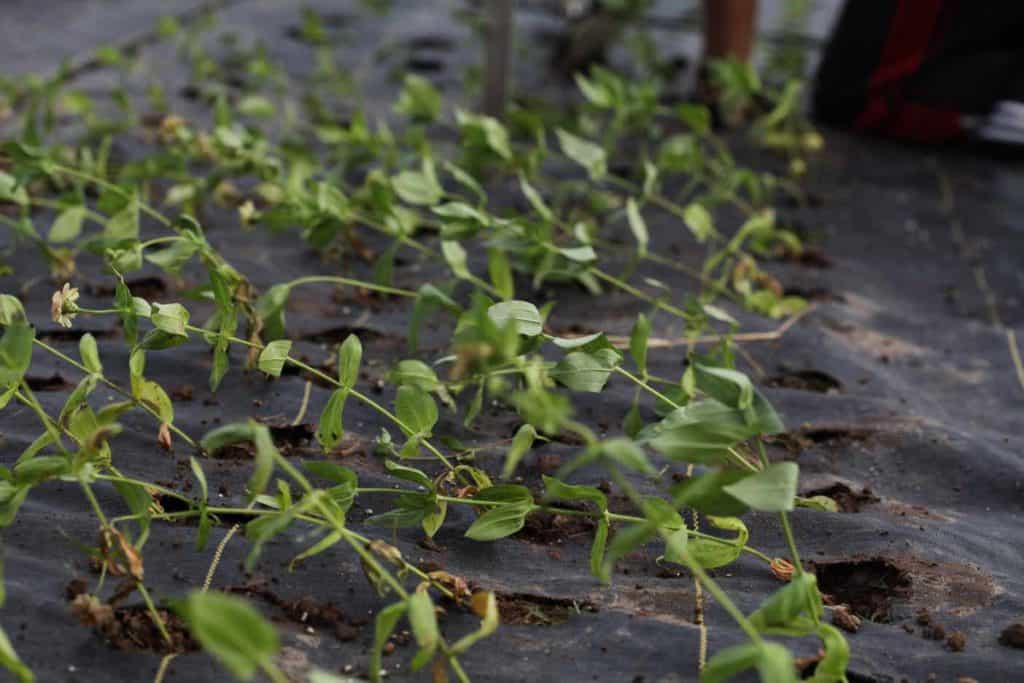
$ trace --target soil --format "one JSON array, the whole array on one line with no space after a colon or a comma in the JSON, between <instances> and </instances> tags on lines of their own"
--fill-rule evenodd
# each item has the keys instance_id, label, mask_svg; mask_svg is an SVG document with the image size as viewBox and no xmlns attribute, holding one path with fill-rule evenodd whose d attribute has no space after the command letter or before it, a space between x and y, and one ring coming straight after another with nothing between
<instances>
[{"instance_id":1,"label":"soil","mask_svg":"<svg viewBox=\"0 0 1024 683\"><path fill-rule=\"evenodd\" d=\"M852 613L866 620L883 623L891 621L893 600L907 599L911 596L912 580L909 573L882 557L861 560L839 561L823 564L815 564L813 568L827 604L848 606Z\"/></svg>"},{"instance_id":2,"label":"soil","mask_svg":"<svg viewBox=\"0 0 1024 683\"><path fill-rule=\"evenodd\" d=\"M879 502L879 498L873 494L870 490L865 488L858 492L854 491L851 487L843 483L836 483L827 487L808 490L802 494L806 497L825 496L835 501L839 508L839 512L850 513L860 512L863 507Z\"/></svg>"},{"instance_id":3,"label":"soil","mask_svg":"<svg viewBox=\"0 0 1024 683\"><path fill-rule=\"evenodd\" d=\"M226 588L228 592L237 593L250 598L258 598L277 609L284 618L300 626L329 631L342 643L358 639L360 629L366 623L366 619L360 618L356 619L348 618L343 611L332 603L319 603L311 596L294 599L284 599L271 589L269 580L259 575L242 585Z\"/></svg>"},{"instance_id":4,"label":"soil","mask_svg":"<svg viewBox=\"0 0 1024 683\"><path fill-rule=\"evenodd\" d=\"M999 637L999 642L1008 647L1024 649L1024 624L1020 623L1015 623L1006 627L1001 633Z\"/></svg>"},{"instance_id":5,"label":"soil","mask_svg":"<svg viewBox=\"0 0 1024 683\"><path fill-rule=\"evenodd\" d=\"M525 594L513 594L497 593L497 600L502 623L512 625L553 626L567 623L573 616L587 612L596 612L596 608L591 603L572 600Z\"/></svg>"},{"instance_id":6,"label":"soil","mask_svg":"<svg viewBox=\"0 0 1024 683\"><path fill-rule=\"evenodd\" d=\"M117 650L141 650L163 654L191 652L199 649L198 643L193 639L183 621L175 614L163 609L157 609L157 614L163 622L170 637L169 643L154 623L153 616L145 605L136 605L117 607L111 604L116 598L104 603L87 593L87 584L82 578L70 581L65 590L65 596L71 606L71 610L83 625L90 627L102 635L111 647Z\"/></svg>"},{"instance_id":7,"label":"soil","mask_svg":"<svg viewBox=\"0 0 1024 683\"><path fill-rule=\"evenodd\" d=\"M808 370L784 370L763 380L764 386L801 390L825 394L838 393L842 391L842 385L840 381L827 373L809 368Z\"/></svg>"},{"instance_id":8,"label":"soil","mask_svg":"<svg viewBox=\"0 0 1024 683\"><path fill-rule=\"evenodd\" d=\"M585 539L592 537L596 525L593 519L588 517L542 512L531 515L527 518L523 529L516 535L519 538L543 545L559 545L581 537Z\"/></svg>"}]
</instances>

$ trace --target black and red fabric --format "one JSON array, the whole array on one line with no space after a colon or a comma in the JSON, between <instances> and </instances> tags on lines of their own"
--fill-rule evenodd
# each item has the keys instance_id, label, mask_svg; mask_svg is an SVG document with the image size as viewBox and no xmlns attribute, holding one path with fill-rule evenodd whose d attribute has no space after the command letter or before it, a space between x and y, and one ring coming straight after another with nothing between
<instances>
[{"instance_id":1,"label":"black and red fabric","mask_svg":"<svg viewBox=\"0 0 1024 683\"><path fill-rule=\"evenodd\" d=\"M815 114L824 122L929 144L962 137L968 130L968 121L991 112L999 99L1018 99L1024 62L1024 40L1020 39L1024 23L1024 3L990 3L961 0L897 0L889 1L847 1L839 18L817 74L814 101Z\"/></svg>"}]
</instances>

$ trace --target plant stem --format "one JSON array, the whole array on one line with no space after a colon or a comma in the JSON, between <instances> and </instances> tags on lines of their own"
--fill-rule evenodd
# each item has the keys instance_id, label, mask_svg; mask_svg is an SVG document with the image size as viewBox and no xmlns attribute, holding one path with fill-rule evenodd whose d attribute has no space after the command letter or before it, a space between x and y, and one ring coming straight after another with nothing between
<instances>
[{"instance_id":1,"label":"plant stem","mask_svg":"<svg viewBox=\"0 0 1024 683\"><path fill-rule=\"evenodd\" d=\"M162 423L162 420L157 411L144 402L138 400L134 396L100 373L94 373L85 366L47 343L35 338L33 341L36 345L71 365L82 372L95 375L99 381L118 393L130 399L136 406L140 407ZM199 445L186 433L172 423L168 423L169 429L179 436L191 446L196 449Z\"/></svg>"},{"instance_id":2,"label":"plant stem","mask_svg":"<svg viewBox=\"0 0 1024 683\"><path fill-rule=\"evenodd\" d=\"M754 642L761 643L762 639L758 632L742 612L714 580L707 573L701 565L691 556L689 552L685 551L682 557L687 566L697 579L712 595ZM628 481L617 467L612 466L607 469L612 479L627 495L638 508L642 509L642 500L633 485ZM659 532L663 537L667 534L659 528Z\"/></svg>"},{"instance_id":3,"label":"plant stem","mask_svg":"<svg viewBox=\"0 0 1024 683\"><path fill-rule=\"evenodd\" d=\"M173 642L164 622L160 616L150 595L143 582L137 580L136 587L147 606L151 619L165 641L169 646L173 646Z\"/></svg>"},{"instance_id":4,"label":"plant stem","mask_svg":"<svg viewBox=\"0 0 1024 683\"><path fill-rule=\"evenodd\" d=\"M392 295L413 298L418 296L417 292L410 290L392 287L359 280L335 276L310 276L300 277L285 284L290 287L306 284L323 283L330 283L351 286Z\"/></svg>"},{"instance_id":5,"label":"plant stem","mask_svg":"<svg viewBox=\"0 0 1024 683\"><path fill-rule=\"evenodd\" d=\"M622 290L675 316L685 320L688 316L683 310L658 298L652 296L620 279L597 268L591 268L589 272L593 273L597 277Z\"/></svg>"}]
</instances>

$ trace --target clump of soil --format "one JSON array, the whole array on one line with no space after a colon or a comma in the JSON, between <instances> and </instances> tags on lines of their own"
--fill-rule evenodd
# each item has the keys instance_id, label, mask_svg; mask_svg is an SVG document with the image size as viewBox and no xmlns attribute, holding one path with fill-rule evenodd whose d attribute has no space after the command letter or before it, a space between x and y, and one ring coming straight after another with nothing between
<instances>
[{"instance_id":1,"label":"clump of soil","mask_svg":"<svg viewBox=\"0 0 1024 683\"><path fill-rule=\"evenodd\" d=\"M157 614L162 621L170 637L170 643L165 639L154 622L153 617L145 605L128 606L116 608L85 592L80 592L71 599L72 611L81 622L102 634L116 650L141 650L164 654L191 652L199 649L199 645L193 638L182 620L176 615L166 610L158 609ZM80 587L68 585L67 594L71 594Z\"/></svg>"},{"instance_id":2,"label":"clump of soil","mask_svg":"<svg viewBox=\"0 0 1024 683\"><path fill-rule=\"evenodd\" d=\"M1001 633L999 639L999 643L1005 646L1021 649L1024 649L1024 623L1015 623L1006 627Z\"/></svg>"},{"instance_id":3,"label":"clump of soil","mask_svg":"<svg viewBox=\"0 0 1024 683\"><path fill-rule=\"evenodd\" d=\"M819 496L825 496L834 500L839 508L840 512L847 513L859 513L864 506L879 502L879 498L869 489L863 487L859 493L844 483L838 482L833 485L808 491L803 494L808 497Z\"/></svg>"},{"instance_id":4,"label":"clump of soil","mask_svg":"<svg viewBox=\"0 0 1024 683\"><path fill-rule=\"evenodd\" d=\"M30 389L37 392L58 391L64 391L71 388L72 384L67 381L58 373L54 373L45 377L26 375L25 379Z\"/></svg>"},{"instance_id":5,"label":"clump of soil","mask_svg":"<svg viewBox=\"0 0 1024 683\"><path fill-rule=\"evenodd\" d=\"M591 602L524 594L515 594L497 593L497 601L502 624L523 625L556 625L565 623L575 614L582 612L597 612L596 608Z\"/></svg>"},{"instance_id":6,"label":"clump of soil","mask_svg":"<svg viewBox=\"0 0 1024 683\"><path fill-rule=\"evenodd\" d=\"M596 526L594 520L589 517L543 512L538 512L528 516L523 529L519 532L518 537L531 542L545 545L560 544L576 536L589 536L593 534Z\"/></svg>"},{"instance_id":7,"label":"clump of soil","mask_svg":"<svg viewBox=\"0 0 1024 683\"><path fill-rule=\"evenodd\" d=\"M966 635L959 631L953 631L946 639L946 647L953 652L960 652L965 649L967 641Z\"/></svg>"},{"instance_id":8,"label":"clump of soil","mask_svg":"<svg viewBox=\"0 0 1024 683\"><path fill-rule=\"evenodd\" d=\"M37 334L37 338L42 341L52 344L79 342L84 335L88 333L97 339L108 338L115 336L115 332L111 330L93 330L76 328L70 329L59 328L61 329L42 331Z\"/></svg>"},{"instance_id":9,"label":"clump of soil","mask_svg":"<svg viewBox=\"0 0 1024 683\"><path fill-rule=\"evenodd\" d=\"M839 380L824 372L812 369L802 370L784 370L783 371L764 380L764 386L801 390L825 394L832 393L839 393L842 389L842 385Z\"/></svg>"},{"instance_id":10,"label":"clump of soil","mask_svg":"<svg viewBox=\"0 0 1024 683\"><path fill-rule=\"evenodd\" d=\"M799 431L799 437L813 444L827 444L832 445L846 443L866 441L876 434L876 430L872 428L840 425L821 425L819 426L808 426Z\"/></svg>"},{"instance_id":11,"label":"clump of soil","mask_svg":"<svg viewBox=\"0 0 1024 683\"><path fill-rule=\"evenodd\" d=\"M795 455L799 454L809 448L820 445L836 448L855 443L861 443L867 441L877 434L878 430L868 427L849 425L823 424L821 425L810 425L798 430L773 435L767 438L768 443L778 445Z\"/></svg>"},{"instance_id":12,"label":"clump of soil","mask_svg":"<svg viewBox=\"0 0 1024 683\"><path fill-rule=\"evenodd\" d=\"M847 607L841 605L836 607L832 611L832 624L850 633L855 633L860 630L861 621L860 617L850 612Z\"/></svg>"},{"instance_id":13,"label":"clump of soil","mask_svg":"<svg viewBox=\"0 0 1024 683\"><path fill-rule=\"evenodd\" d=\"M906 599L911 595L912 582L909 574L894 563L883 558L847 560L816 564L814 568L821 591L828 595L829 604L846 604L852 613L867 620L885 623L891 621L891 609L894 599Z\"/></svg>"},{"instance_id":14,"label":"clump of soil","mask_svg":"<svg viewBox=\"0 0 1024 683\"><path fill-rule=\"evenodd\" d=\"M365 343L371 343L375 345L396 346L404 346L407 342L403 336L389 334L362 326L349 326L343 325L328 328L299 336L300 340L321 344L339 344L345 341L350 335L355 334Z\"/></svg>"},{"instance_id":15,"label":"clump of soil","mask_svg":"<svg viewBox=\"0 0 1024 683\"><path fill-rule=\"evenodd\" d=\"M309 444L315 433L313 425L306 423L296 425L271 423L267 425L274 443L283 455L287 457L298 455L300 450ZM244 441L224 446L210 455L216 459L233 460L249 460L255 457L255 448L251 441Z\"/></svg>"},{"instance_id":16,"label":"clump of soil","mask_svg":"<svg viewBox=\"0 0 1024 683\"><path fill-rule=\"evenodd\" d=\"M341 641L350 641L358 637L359 629L365 622L347 619L343 611L332 603L319 603L310 596L290 600L282 598L269 588L269 582L261 577L256 577L241 586L234 586L226 589L230 592L242 594L250 598L259 598L280 610L286 619L298 624L332 632Z\"/></svg>"},{"instance_id":17,"label":"clump of soil","mask_svg":"<svg viewBox=\"0 0 1024 683\"><path fill-rule=\"evenodd\" d=\"M168 290L167 284L162 278L154 276L126 280L126 284L133 295L150 301L163 299ZM94 296L102 298L112 298L115 294L115 288L111 286L91 286L87 288Z\"/></svg>"}]
</instances>

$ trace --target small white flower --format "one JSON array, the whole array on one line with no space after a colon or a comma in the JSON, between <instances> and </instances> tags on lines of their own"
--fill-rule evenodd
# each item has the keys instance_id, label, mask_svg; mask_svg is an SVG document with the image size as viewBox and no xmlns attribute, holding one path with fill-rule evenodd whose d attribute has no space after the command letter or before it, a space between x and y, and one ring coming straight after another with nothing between
<instances>
[{"instance_id":1,"label":"small white flower","mask_svg":"<svg viewBox=\"0 0 1024 683\"><path fill-rule=\"evenodd\" d=\"M71 287L69 283L65 283L62 288L54 292L51 301L51 314L53 321L67 328L70 328L73 320L79 309L75 303L79 297L79 289Z\"/></svg>"}]
</instances>

